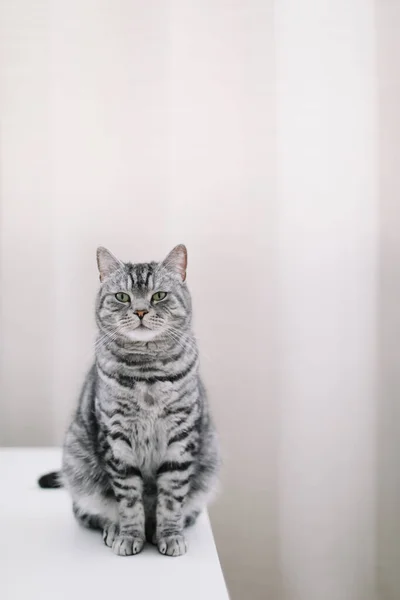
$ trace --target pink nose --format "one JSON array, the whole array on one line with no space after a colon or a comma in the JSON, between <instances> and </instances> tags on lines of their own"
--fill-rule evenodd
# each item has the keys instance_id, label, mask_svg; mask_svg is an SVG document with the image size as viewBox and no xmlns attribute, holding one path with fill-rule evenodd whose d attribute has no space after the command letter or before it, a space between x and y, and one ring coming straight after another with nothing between
<instances>
[{"instance_id":1,"label":"pink nose","mask_svg":"<svg viewBox=\"0 0 400 600\"><path fill-rule=\"evenodd\" d=\"M146 310L136 310L135 313L140 319L143 319L144 315L148 313L148 311Z\"/></svg>"}]
</instances>

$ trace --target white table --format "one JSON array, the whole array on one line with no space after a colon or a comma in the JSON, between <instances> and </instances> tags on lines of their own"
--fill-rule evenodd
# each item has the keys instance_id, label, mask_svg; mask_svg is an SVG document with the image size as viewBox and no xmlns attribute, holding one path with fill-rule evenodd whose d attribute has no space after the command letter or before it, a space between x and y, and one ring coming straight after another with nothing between
<instances>
[{"instance_id":1,"label":"white table","mask_svg":"<svg viewBox=\"0 0 400 600\"><path fill-rule=\"evenodd\" d=\"M199 519L197 524L187 532L189 550L185 556L174 558L160 555L154 547L148 544L140 555L127 557L119 557L103 544L100 533L86 530L78 526L72 515L70 499L64 489L42 490L37 487L36 478L45 472L58 469L60 462L60 452L55 449L11 449L0 449L0 599L5 600L110 600L124 598L139 600L227 600L228 597L208 517L205 513Z\"/></svg>"}]
</instances>

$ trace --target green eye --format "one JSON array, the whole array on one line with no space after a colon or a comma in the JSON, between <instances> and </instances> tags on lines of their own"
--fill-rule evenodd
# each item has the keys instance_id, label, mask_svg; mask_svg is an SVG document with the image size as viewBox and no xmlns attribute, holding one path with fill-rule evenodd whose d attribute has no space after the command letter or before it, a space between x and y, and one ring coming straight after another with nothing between
<instances>
[{"instance_id":1,"label":"green eye","mask_svg":"<svg viewBox=\"0 0 400 600\"><path fill-rule=\"evenodd\" d=\"M129 303L130 301L130 296L126 293L123 292L119 292L115 294L116 299L120 302L125 303Z\"/></svg>"},{"instance_id":2,"label":"green eye","mask_svg":"<svg viewBox=\"0 0 400 600\"><path fill-rule=\"evenodd\" d=\"M152 301L154 302L157 302L163 300L167 295L167 293L166 292L158 291L160 292L156 292L152 297Z\"/></svg>"}]
</instances>

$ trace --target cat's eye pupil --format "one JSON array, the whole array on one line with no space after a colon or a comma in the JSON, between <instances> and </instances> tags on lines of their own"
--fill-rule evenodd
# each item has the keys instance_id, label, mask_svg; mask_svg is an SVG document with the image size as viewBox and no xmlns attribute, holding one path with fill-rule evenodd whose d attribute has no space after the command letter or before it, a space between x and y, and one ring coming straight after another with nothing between
<instances>
[{"instance_id":1,"label":"cat's eye pupil","mask_svg":"<svg viewBox=\"0 0 400 600\"><path fill-rule=\"evenodd\" d=\"M164 292L159 291L161 292L157 292L152 296L152 300L156 302L157 302L164 299L167 295L167 294L168 293Z\"/></svg>"},{"instance_id":2,"label":"cat's eye pupil","mask_svg":"<svg viewBox=\"0 0 400 600\"><path fill-rule=\"evenodd\" d=\"M122 292L118 292L120 293L115 294L115 298L116 297L118 301L125 303L126 303L130 302L130 298L128 294Z\"/></svg>"}]
</instances>

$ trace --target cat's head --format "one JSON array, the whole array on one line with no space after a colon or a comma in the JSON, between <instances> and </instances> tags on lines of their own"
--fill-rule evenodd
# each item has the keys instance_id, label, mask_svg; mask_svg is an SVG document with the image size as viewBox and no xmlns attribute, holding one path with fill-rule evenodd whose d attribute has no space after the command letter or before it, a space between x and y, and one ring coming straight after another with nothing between
<instances>
[{"instance_id":1,"label":"cat's head","mask_svg":"<svg viewBox=\"0 0 400 600\"><path fill-rule=\"evenodd\" d=\"M185 246L179 244L169 254L164 261L159 263L154 262L140 264L124 263L119 260L109 251L101 246L97 251L97 260L101 283L97 299L96 312L96 320L101 331L113 337L132 341L143 342L164 338L179 341L179 334L190 325L191 315L191 299L186 283L187 252Z\"/></svg>"}]
</instances>

